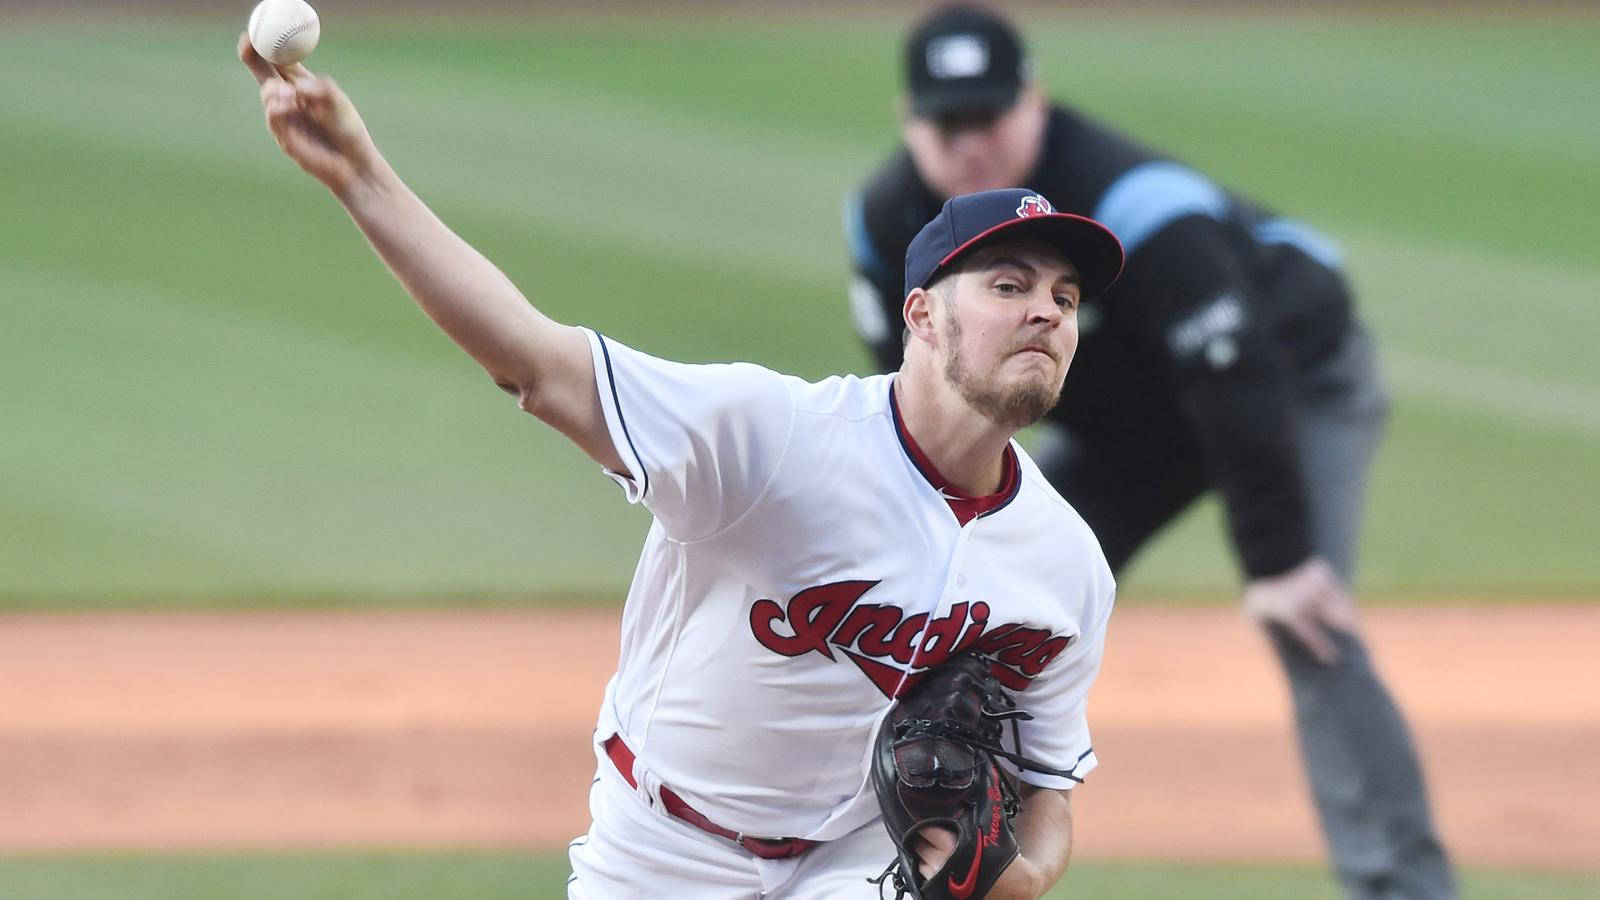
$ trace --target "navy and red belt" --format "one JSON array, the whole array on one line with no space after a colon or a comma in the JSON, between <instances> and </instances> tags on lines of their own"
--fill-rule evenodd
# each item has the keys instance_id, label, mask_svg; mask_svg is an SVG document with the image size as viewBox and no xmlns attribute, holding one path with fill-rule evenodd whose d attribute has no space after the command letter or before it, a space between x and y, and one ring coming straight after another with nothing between
<instances>
[{"instance_id":1,"label":"navy and red belt","mask_svg":"<svg viewBox=\"0 0 1600 900\"><path fill-rule=\"evenodd\" d=\"M735 842L757 857L765 859L783 859L798 856L817 846L818 842L799 838L770 839L751 837L715 824L693 808L672 790L664 786L658 792L666 812L706 832ZM630 786L637 789L638 785L633 774L635 756L616 733L603 743L607 755Z\"/></svg>"}]
</instances>

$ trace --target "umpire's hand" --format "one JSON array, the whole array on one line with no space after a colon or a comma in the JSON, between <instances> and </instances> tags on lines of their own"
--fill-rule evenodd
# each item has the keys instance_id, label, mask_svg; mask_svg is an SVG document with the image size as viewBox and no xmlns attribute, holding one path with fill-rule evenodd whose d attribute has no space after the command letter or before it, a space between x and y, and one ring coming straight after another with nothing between
<instances>
[{"instance_id":1,"label":"umpire's hand","mask_svg":"<svg viewBox=\"0 0 1600 900\"><path fill-rule=\"evenodd\" d=\"M1338 650L1331 631L1356 632L1357 622L1354 603L1348 591L1332 568L1321 557L1314 557L1280 575L1250 580L1244 591L1245 613L1262 626L1278 625L1304 646L1313 656L1325 665L1337 662Z\"/></svg>"},{"instance_id":2,"label":"umpire's hand","mask_svg":"<svg viewBox=\"0 0 1600 900\"><path fill-rule=\"evenodd\" d=\"M355 106L329 77L313 75L299 63L280 67L268 63L255 52L246 33L239 36L238 56L258 82L267 125L281 148L303 169L323 183L342 199L351 188L385 166Z\"/></svg>"}]
</instances>

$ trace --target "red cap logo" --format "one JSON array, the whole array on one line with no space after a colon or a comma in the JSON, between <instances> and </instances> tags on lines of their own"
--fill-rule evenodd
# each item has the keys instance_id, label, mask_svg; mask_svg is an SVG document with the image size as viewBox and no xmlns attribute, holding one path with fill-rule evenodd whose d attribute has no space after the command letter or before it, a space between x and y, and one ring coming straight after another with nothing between
<instances>
[{"instance_id":1,"label":"red cap logo","mask_svg":"<svg viewBox=\"0 0 1600 900\"><path fill-rule=\"evenodd\" d=\"M1041 215L1053 214L1055 211L1047 200L1041 196L1036 194L1024 197L1016 211L1018 217L1025 218Z\"/></svg>"}]
</instances>

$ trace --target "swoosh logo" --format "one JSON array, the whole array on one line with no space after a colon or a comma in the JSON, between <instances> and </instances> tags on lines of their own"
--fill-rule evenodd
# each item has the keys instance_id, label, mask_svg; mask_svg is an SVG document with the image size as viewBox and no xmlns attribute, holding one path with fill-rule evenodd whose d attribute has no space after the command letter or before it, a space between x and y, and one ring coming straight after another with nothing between
<instances>
[{"instance_id":1,"label":"swoosh logo","mask_svg":"<svg viewBox=\"0 0 1600 900\"><path fill-rule=\"evenodd\" d=\"M947 876L948 885L952 896L957 900L967 900L972 894L974 889L983 851L984 841L980 839L976 843L974 858L970 868L963 880L958 882L953 876Z\"/></svg>"}]
</instances>

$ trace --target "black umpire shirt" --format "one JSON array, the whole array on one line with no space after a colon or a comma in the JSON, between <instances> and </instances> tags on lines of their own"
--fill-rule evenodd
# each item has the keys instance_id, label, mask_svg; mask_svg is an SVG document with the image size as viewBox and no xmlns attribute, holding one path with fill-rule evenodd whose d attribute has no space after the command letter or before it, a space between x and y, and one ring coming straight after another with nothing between
<instances>
[{"instance_id":1,"label":"black umpire shirt","mask_svg":"<svg viewBox=\"0 0 1600 900\"><path fill-rule=\"evenodd\" d=\"M1073 445L1102 463L1091 470L1137 514L1158 519L1139 538L1170 518L1206 489L1217 488L1225 502L1233 544L1249 577L1279 574L1312 555L1305 492L1292 433L1293 376L1331 355L1353 325L1351 303L1338 269L1337 248L1305 224L1277 216L1221 188L1191 168L1149 150L1069 109L1056 105L1050 112L1040 164L1024 186L1044 195L1058 210L1090 216L1110 227L1124 244L1128 263L1117 285L1079 310L1080 341L1061 401L1047 418L1069 432ZM898 369L902 356L903 259L911 239L943 204L921 179L903 148L848 201L846 225L856 276L850 294L856 323L884 372ZM1107 547L1113 566L1120 566L1135 547ZM1084 513L1097 532L1110 525ZM1057 483L1070 500L1074 485Z\"/></svg>"}]
</instances>

